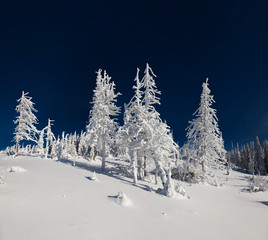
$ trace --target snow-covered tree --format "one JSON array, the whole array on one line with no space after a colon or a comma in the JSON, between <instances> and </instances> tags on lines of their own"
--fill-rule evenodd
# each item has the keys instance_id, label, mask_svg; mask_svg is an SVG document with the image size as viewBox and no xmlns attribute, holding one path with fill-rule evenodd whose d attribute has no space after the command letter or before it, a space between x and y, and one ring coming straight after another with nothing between
<instances>
[{"instance_id":1,"label":"snow-covered tree","mask_svg":"<svg viewBox=\"0 0 268 240\"><path fill-rule=\"evenodd\" d=\"M48 154L50 154L52 147L53 141L56 140L54 135L52 131L51 132L51 127L53 120L49 119L48 120L48 124L46 128L45 126L46 134L46 145L45 158L49 157L48 156Z\"/></svg>"},{"instance_id":2,"label":"snow-covered tree","mask_svg":"<svg viewBox=\"0 0 268 240\"><path fill-rule=\"evenodd\" d=\"M21 98L17 100L18 104L16 107L16 111L19 115L14 122L17 125L15 129L14 137L14 141L16 141L16 156L18 153L19 145L20 141L25 140L32 141L36 143L37 141L37 136L39 132L34 125L39 123L36 117L33 112L37 112L38 111L34 108L34 104L31 100L32 98L28 96L28 93L24 93L24 91L23 90Z\"/></svg>"},{"instance_id":3,"label":"snow-covered tree","mask_svg":"<svg viewBox=\"0 0 268 240\"><path fill-rule=\"evenodd\" d=\"M144 96L143 101L145 109L144 111L143 124L144 133L146 133L144 140L145 140L145 149L146 157L144 161L148 159L152 158L156 167L156 174L160 176L165 192L161 192L167 195L169 191L174 191L174 189L169 189L174 185L169 182L173 180L168 178L167 177L171 171L171 168L174 167L177 158L179 154L178 150L178 145L174 142L173 137L169 126L160 118L160 114L156 110L154 106L156 104L160 104L160 98L158 97L161 93L157 88L155 82L154 77L156 77L149 65L150 64L146 64L145 74L141 82L144 89Z\"/></svg>"},{"instance_id":4,"label":"snow-covered tree","mask_svg":"<svg viewBox=\"0 0 268 240\"><path fill-rule=\"evenodd\" d=\"M263 157L263 150L258 137L256 137L256 163L255 168L257 173L259 174L263 174L265 173L265 169Z\"/></svg>"},{"instance_id":5,"label":"snow-covered tree","mask_svg":"<svg viewBox=\"0 0 268 240\"><path fill-rule=\"evenodd\" d=\"M157 90L154 78L155 75L147 63L143 79L139 81L139 69L137 70L137 74L135 80L136 84L133 88L135 89L135 94L128 105L125 106L124 123L121 133L124 138L124 142L128 144L129 153L131 161L133 176L133 180L136 185L137 181L137 177L143 178L146 174L146 167L149 161L155 165L156 169L156 174L159 174L164 187L167 181L166 176L171 165L170 162L174 160L177 155L177 146L174 142L171 132L167 124L162 121L159 114L154 107L154 104L160 104L160 99L157 95L161 93Z\"/></svg>"},{"instance_id":6,"label":"snow-covered tree","mask_svg":"<svg viewBox=\"0 0 268 240\"><path fill-rule=\"evenodd\" d=\"M86 156L87 151L88 147L87 143L86 142L86 132L81 131L81 133L79 139L79 143L77 151L79 155L84 156Z\"/></svg>"},{"instance_id":7,"label":"snow-covered tree","mask_svg":"<svg viewBox=\"0 0 268 240\"><path fill-rule=\"evenodd\" d=\"M263 143L263 147L264 159L264 163L266 174L268 174L268 140L265 140Z\"/></svg>"},{"instance_id":8,"label":"snow-covered tree","mask_svg":"<svg viewBox=\"0 0 268 240\"><path fill-rule=\"evenodd\" d=\"M44 135L45 129L43 129L40 131L39 138L37 145L37 152L41 154L45 153L44 152Z\"/></svg>"},{"instance_id":9,"label":"snow-covered tree","mask_svg":"<svg viewBox=\"0 0 268 240\"><path fill-rule=\"evenodd\" d=\"M110 82L111 78L106 72L105 70L103 74L101 69L97 73L96 87L94 91L93 99L92 103L93 107L91 111L90 110L89 123L87 126L87 140L93 151L97 150L97 151L101 152L102 160L102 169L105 170L105 162L107 147L111 140L111 138L114 134L116 130L118 125L113 117L117 116L120 112L120 108L115 105L117 98L120 93L115 93L115 86L114 82Z\"/></svg>"},{"instance_id":10,"label":"snow-covered tree","mask_svg":"<svg viewBox=\"0 0 268 240\"><path fill-rule=\"evenodd\" d=\"M196 118L188 123L191 123L187 129L187 136L191 154L202 166L202 171L205 176L207 166L217 161L226 162L226 151L224 148L224 142L222 138L222 134L219 129L218 123L218 119L216 115L216 110L210 106L215 102L212 95L210 95L211 91L208 86L208 79L202 84L203 92L202 90L200 105L196 112L192 115L196 116Z\"/></svg>"},{"instance_id":11,"label":"snow-covered tree","mask_svg":"<svg viewBox=\"0 0 268 240\"><path fill-rule=\"evenodd\" d=\"M250 153L249 164L248 168L250 173L252 173L254 179L255 169L255 146L254 142L250 142L249 148L251 149L249 149Z\"/></svg>"},{"instance_id":12,"label":"snow-covered tree","mask_svg":"<svg viewBox=\"0 0 268 240\"><path fill-rule=\"evenodd\" d=\"M143 128L144 106L142 105L142 101L141 97L142 93L141 89L142 85L139 79L139 69L137 69L137 74L135 80L136 84L133 88L135 89L135 94L128 105L125 105L124 120L124 126L120 129L119 134L123 140L119 141L127 147L131 159L131 163L133 175L133 180L136 185L137 179L138 169L137 171L138 159L142 158L141 154L143 147L145 143L144 138L145 133Z\"/></svg>"}]
</instances>

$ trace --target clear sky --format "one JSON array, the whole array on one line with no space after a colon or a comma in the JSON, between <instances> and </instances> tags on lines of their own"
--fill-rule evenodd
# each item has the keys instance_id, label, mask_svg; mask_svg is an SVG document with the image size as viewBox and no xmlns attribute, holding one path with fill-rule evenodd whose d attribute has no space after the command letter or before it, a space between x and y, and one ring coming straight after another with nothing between
<instances>
[{"instance_id":1,"label":"clear sky","mask_svg":"<svg viewBox=\"0 0 268 240\"><path fill-rule=\"evenodd\" d=\"M202 82L209 76L210 87L216 101L214 108L216 108L220 126L227 148L234 142L247 143L258 135L261 141L268 137L268 7L267 1L228 0L197 1L193 0L155 1L104 1L98 0L70 1L66 0L42 1L21 0L17 1L10 0L0 2L0 79L1 83L0 106L1 110L0 127L0 150L12 144L16 102L23 90L29 92L38 111L36 115L39 120L38 129L45 127L48 118L55 119L53 130L56 136L63 131L70 132L85 130L96 77L95 72L100 68L105 69L115 82L117 91L122 93L117 102L123 109L123 104L128 102L133 95L133 84L137 66L143 72L147 61L157 75L156 84L162 93L161 104L157 109L173 131L175 140L182 146L185 140L185 130L199 104ZM123 116L119 116L121 123Z\"/></svg>"}]
</instances>

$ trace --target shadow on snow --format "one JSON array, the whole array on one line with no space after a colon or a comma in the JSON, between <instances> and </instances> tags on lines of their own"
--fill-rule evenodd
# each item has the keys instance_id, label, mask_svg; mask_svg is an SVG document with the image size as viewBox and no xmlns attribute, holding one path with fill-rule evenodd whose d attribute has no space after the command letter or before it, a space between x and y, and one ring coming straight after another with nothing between
<instances>
[{"instance_id":1,"label":"shadow on snow","mask_svg":"<svg viewBox=\"0 0 268 240\"><path fill-rule=\"evenodd\" d=\"M125 179L123 173L124 173L120 168L121 165L118 163L110 162L106 162L116 166L114 167L106 167L106 169L104 171L98 166L91 165L86 163L76 162L75 165L76 168L78 168L86 170L91 172L95 172L96 174L108 176L119 180L123 183L126 184L131 185L135 187L137 187L143 190L151 192L154 191L154 190L145 184L138 183L137 185L133 184L134 183L130 180ZM73 160L65 159L58 159L57 162L61 162L61 163L73 166ZM84 177L88 180L92 181L92 178L88 176Z\"/></svg>"}]
</instances>

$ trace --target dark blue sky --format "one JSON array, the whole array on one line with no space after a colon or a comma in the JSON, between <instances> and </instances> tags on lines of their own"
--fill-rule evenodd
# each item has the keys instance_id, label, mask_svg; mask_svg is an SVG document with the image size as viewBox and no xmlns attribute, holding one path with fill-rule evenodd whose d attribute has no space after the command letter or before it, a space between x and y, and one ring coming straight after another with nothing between
<instances>
[{"instance_id":1,"label":"dark blue sky","mask_svg":"<svg viewBox=\"0 0 268 240\"><path fill-rule=\"evenodd\" d=\"M210 87L215 98L219 125L228 149L231 141L245 143L254 139L257 134L261 140L268 137L268 4L264 1L231 0L214 1L125 1L70 1L66 0L58 1L16 1L10 0L0 4L0 77L1 85L0 104L1 110L0 127L0 148L2 149L11 144L13 138L16 101L21 95L22 90L29 92L38 109L39 129L45 127L48 117L55 120L53 131L57 135L64 131L69 132L80 131L85 128L92 97L92 91L95 87L96 71L100 68L106 69L122 95L117 101L122 108L124 102L128 102L133 94L133 84L137 66L143 72L147 61L157 76L156 83L162 93L161 104L157 109L173 130L175 139L182 146L185 140L185 129L192 118L192 114L198 106L201 92L201 85L206 77L210 77Z\"/></svg>"}]
</instances>

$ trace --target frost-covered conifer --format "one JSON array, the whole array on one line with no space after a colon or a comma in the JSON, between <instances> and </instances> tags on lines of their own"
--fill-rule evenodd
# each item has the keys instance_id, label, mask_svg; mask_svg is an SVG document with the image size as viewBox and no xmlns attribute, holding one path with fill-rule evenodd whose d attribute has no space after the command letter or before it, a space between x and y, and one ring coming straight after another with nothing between
<instances>
[{"instance_id":1,"label":"frost-covered conifer","mask_svg":"<svg viewBox=\"0 0 268 240\"><path fill-rule=\"evenodd\" d=\"M145 133L143 128L143 124L144 112L145 108L142 104L141 94L142 95L141 89L142 85L139 79L139 69L137 69L137 74L135 80L136 84L133 88L135 89L135 94L128 105L125 105L124 120L124 126L120 130L119 134L122 140L120 142L124 143L128 147L128 151L131 159L131 163L133 175L133 180L136 185L137 182L137 167L138 157L141 158L140 154L139 154L142 150L145 143L144 139Z\"/></svg>"},{"instance_id":2,"label":"frost-covered conifer","mask_svg":"<svg viewBox=\"0 0 268 240\"><path fill-rule=\"evenodd\" d=\"M241 168L245 170L248 170L248 164L249 160L247 152L246 146L244 145L241 150Z\"/></svg>"},{"instance_id":3,"label":"frost-covered conifer","mask_svg":"<svg viewBox=\"0 0 268 240\"><path fill-rule=\"evenodd\" d=\"M177 145L174 143L172 135L168 125L161 120L160 115L153 106L155 104L160 104L160 98L156 96L161 93L156 88L154 77L156 77L147 63L145 71L145 74L141 82L139 79L139 69L137 70L137 74L135 80L136 84L133 88L135 89L135 94L128 105L125 107L124 124L121 132L125 139L128 144L129 152L132 164L133 178L135 184L137 181L137 174L142 179L146 173L146 167L149 161L154 163L156 167L156 173L159 174L164 187L166 183L166 176L171 166L170 162L174 160L177 155ZM173 186L172 184L168 186Z\"/></svg>"},{"instance_id":4,"label":"frost-covered conifer","mask_svg":"<svg viewBox=\"0 0 268 240\"><path fill-rule=\"evenodd\" d=\"M248 146L249 150L249 160L248 167L249 171L253 176L254 179L255 167L255 147L254 142L250 142L250 145Z\"/></svg>"},{"instance_id":5,"label":"frost-covered conifer","mask_svg":"<svg viewBox=\"0 0 268 240\"><path fill-rule=\"evenodd\" d=\"M115 83L110 81L111 79L106 72L105 70L103 74L101 69L97 73L96 87L94 91L93 99L92 103L93 107L91 111L90 110L89 123L87 126L87 140L92 149L101 152L102 160L102 169L105 170L105 162L107 146L110 144L111 138L114 134L117 128L117 123L113 117L117 116L120 112L120 108L115 105L117 98L120 93L115 93Z\"/></svg>"},{"instance_id":6,"label":"frost-covered conifer","mask_svg":"<svg viewBox=\"0 0 268 240\"><path fill-rule=\"evenodd\" d=\"M264 159L264 163L266 174L268 174L268 140L265 140L263 143L263 147Z\"/></svg>"},{"instance_id":7,"label":"frost-covered conifer","mask_svg":"<svg viewBox=\"0 0 268 240\"><path fill-rule=\"evenodd\" d=\"M40 131L39 138L37 146L37 152L41 154L45 153L44 152L44 133L45 129L43 129Z\"/></svg>"},{"instance_id":8,"label":"frost-covered conifer","mask_svg":"<svg viewBox=\"0 0 268 240\"><path fill-rule=\"evenodd\" d=\"M89 147L86 142L86 132L81 131L80 137L79 139L78 154L82 156L86 156L87 151Z\"/></svg>"},{"instance_id":9,"label":"frost-covered conifer","mask_svg":"<svg viewBox=\"0 0 268 240\"><path fill-rule=\"evenodd\" d=\"M240 149L239 144L238 142L235 150L236 158L236 166L239 167L241 166L241 161L242 161Z\"/></svg>"},{"instance_id":10,"label":"frost-covered conifer","mask_svg":"<svg viewBox=\"0 0 268 240\"><path fill-rule=\"evenodd\" d=\"M14 137L14 141L16 141L16 156L18 153L19 145L20 141L25 140L37 142L37 136L39 132L34 125L39 123L36 117L33 112L37 112L38 111L34 108L34 104L31 100L32 98L28 96L28 93L24 93L24 91L23 90L21 98L17 100L18 104L16 107L16 111L19 115L14 122L17 125L15 129Z\"/></svg>"},{"instance_id":11,"label":"frost-covered conifer","mask_svg":"<svg viewBox=\"0 0 268 240\"><path fill-rule=\"evenodd\" d=\"M196 116L196 118L188 123L191 123L187 129L187 136L190 149L192 155L202 166L202 171L204 175L206 172L207 165L215 162L216 161L226 162L226 151L224 148L224 142L222 138L222 135L219 129L218 123L218 119L216 115L216 110L210 106L215 102L212 95L210 95L210 90L208 87L208 79L202 84L203 92L202 90L200 105L196 112L192 115Z\"/></svg>"},{"instance_id":12,"label":"frost-covered conifer","mask_svg":"<svg viewBox=\"0 0 268 240\"><path fill-rule=\"evenodd\" d=\"M46 128L45 126L46 134L46 147L45 158L49 157L48 156L48 154L50 154L52 146L54 140L56 140L54 135L52 131L51 132L51 127L53 120L49 119L48 120L48 124Z\"/></svg>"},{"instance_id":13,"label":"frost-covered conifer","mask_svg":"<svg viewBox=\"0 0 268 240\"><path fill-rule=\"evenodd\" d=\"M75 156L76 154L76 132L73 134L68 135L67 146L67 153L72 156Z\"/></svg>"},{"instance_id":14,"label":"frost-covered conifer","mask_svg":"<svg viewBox=\"0 0 268 240\"><path fill-rule=\"evenodd\" d=\"M263 150L262 148L258 137L256 137L256 164L255 169L256 167L256 172L259 174L263 174L265 173L265 169L263 157Z\"/></svg>"}]
</instances>

